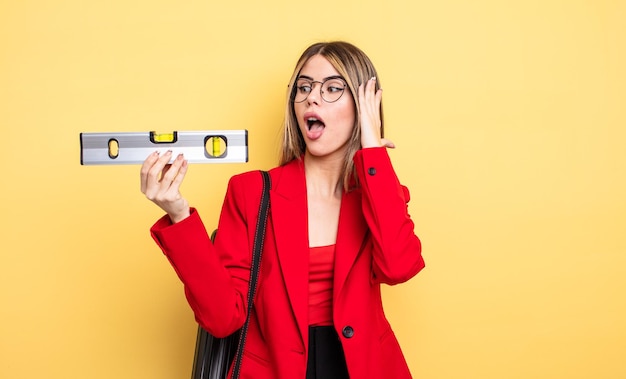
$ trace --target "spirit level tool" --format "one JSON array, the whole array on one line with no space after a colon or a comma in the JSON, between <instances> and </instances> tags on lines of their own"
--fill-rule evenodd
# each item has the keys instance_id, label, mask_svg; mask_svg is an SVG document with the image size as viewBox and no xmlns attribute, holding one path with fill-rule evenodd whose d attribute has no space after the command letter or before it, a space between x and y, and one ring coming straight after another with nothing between
<instances>
[{"instance_id":1,"label":"spirit level tool","mask_svg":"<svg viewBox=\"0 0 626 379\"><path fill-rule=\"evenodd\" d=\"M239 163L248 161L248 151L247 130L214 130L210 131L176 131L169 133L143 132L95 133L80 133L81 155L81 165L101 165L140 164L155 150L163 153L168 150L172 150L173 159L179 154L183 154L189 163Z\"/></svg>"}]
</instances>

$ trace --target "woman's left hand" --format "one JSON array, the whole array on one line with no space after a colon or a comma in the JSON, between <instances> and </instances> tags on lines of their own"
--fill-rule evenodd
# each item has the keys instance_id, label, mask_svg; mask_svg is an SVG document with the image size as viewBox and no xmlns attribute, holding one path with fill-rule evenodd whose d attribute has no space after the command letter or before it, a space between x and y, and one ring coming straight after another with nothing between
<instances>
[{"instance_id":1,"label":"woman's left hand","mask_svg":"<svg viewBox=\"0 0 626 379\"><path fill-rule=\"evenodd\" d=\"M382 89L376 90L376 78L374 77L366 82L361 84L358 89L359 104L360 110L361 138L361 148L378 147L384 146L390 148L396 147L391 141L381 137L381 126L380 107L382 99Z\"/></svg>"}]
</instances>

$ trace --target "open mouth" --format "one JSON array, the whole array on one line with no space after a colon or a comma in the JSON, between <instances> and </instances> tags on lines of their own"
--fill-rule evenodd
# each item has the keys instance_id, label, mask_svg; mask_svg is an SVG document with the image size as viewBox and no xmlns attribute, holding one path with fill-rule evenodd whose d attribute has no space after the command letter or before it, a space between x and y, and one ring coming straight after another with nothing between
<instances>
[{"instance_id":1,"label":"open mouth","mask_svg":"<svg viewBox=\"0 0 626 379\"><path fill-rule=\"evenodd\" d=\"M325 125L322 121L315 117L309 117L306 119L307 125L307 127L309 131L317 130L321 129L325 127Z\"/></svg>"}]
</instances>

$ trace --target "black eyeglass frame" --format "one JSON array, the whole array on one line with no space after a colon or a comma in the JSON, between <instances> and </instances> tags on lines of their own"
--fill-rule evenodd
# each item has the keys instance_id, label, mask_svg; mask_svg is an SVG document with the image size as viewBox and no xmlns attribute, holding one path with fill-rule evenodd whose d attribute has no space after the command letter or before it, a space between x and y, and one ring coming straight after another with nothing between
<instances>
[{"instance_id":1,"label":"black eyeglass frame","mask_svg":"<svg viewBox=\"0 0 626 379\"><path fill-rule=\"evenodd\" d=\"M320 83L320 94L322 99L327 103L333 103L339 100L343 95L348 85L346 81L342 76L337 75L335 76L331 76L326 78L322 81L317 81L310 78L306 76L299 76L295 81L293 85L292 93L291 98L291 102L296 103L301 103L307 100L310 94L313 92L315 83ZM324 96L324 92L322 89L325 83L330 80L340 80L343 84L341 95L336 99L332 101L328 101ZM299 80L304 80L308 81L311 85L311 90L303 99L299 101L295 101L295 98L300 87L296 85Z\"/></svg>"}]
</instances>

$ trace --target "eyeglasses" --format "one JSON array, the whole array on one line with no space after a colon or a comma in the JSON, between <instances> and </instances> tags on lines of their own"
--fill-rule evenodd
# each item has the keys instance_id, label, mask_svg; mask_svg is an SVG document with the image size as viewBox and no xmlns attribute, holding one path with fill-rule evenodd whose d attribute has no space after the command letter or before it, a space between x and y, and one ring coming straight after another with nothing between
<instances>
[{"instance_id":1,"label":"eyeglasses","mask_svg":"<svg viewBox=\"0 0 626 379\"><path fill-rule=\"evenodd\" d=\"M347 85L344 79L338 76L333 76L327 78L322 81L315 81L307 77L299 77L296 81L292 95L292 101L296 103L304 102L313 90L316 83L320 83L320 92L323 100L329 103L333 103L340 99L344 92Z\"/></svg>"}]
</instances>

